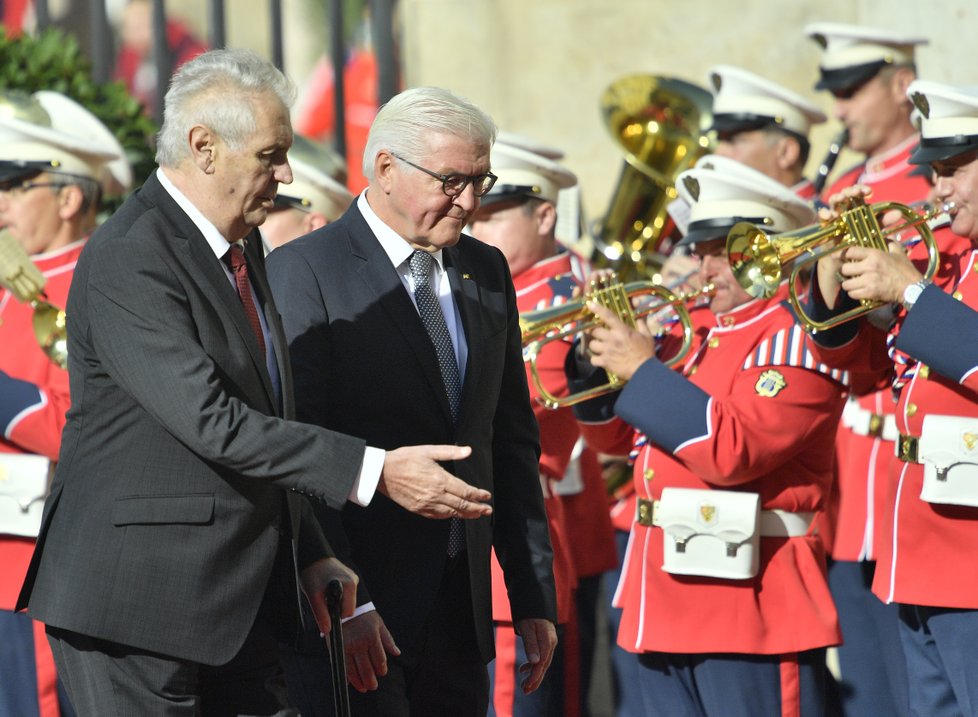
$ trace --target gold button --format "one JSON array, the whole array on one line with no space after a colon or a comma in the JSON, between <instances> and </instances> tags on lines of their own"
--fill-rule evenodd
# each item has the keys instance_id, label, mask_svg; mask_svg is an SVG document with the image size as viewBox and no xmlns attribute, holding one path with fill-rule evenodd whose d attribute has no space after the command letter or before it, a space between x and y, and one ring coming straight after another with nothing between
<instances>
[{"instance_id":1,"label":"gold button","mask_svg":"<svg viewBox=\"0 0 978 717\"><path fill-rule=\"evenodd\" d=\"M735 321L734 317L730 316L727 316L723 318L723 324L728 327L734 325ZM976 266L976 269L978 269L978 266Z\"/></svg>"},{"instance_id":2,"label":"gold button","mask_svg":"<svg viewBox=\"0 0 978 717\"><path fill-rule=\"evenodd\" d=\"M978 272L978 263L977 263L973 266L973 270L976 272Z\"/></svg>"},{"instance_id":3,"label":"gold button","mask_svg":"<svg viewBox=\"0 0 978 717\"><path fill-rule=\"evenodd\" d=\"M919 374L923 379L927 379L929 376L929 367L925 365L921 365L919 370Z\"/></svg>"},{"instance_id":4,"label":"gold button","mask_svg":"<svg viewBox=\"0 0 978 717\"><path fill-rule=\"evenodd\" d=\"M697 372L698 368L698 366L694 366L688 371L687 376L692 376Z\"/></svg>"},{"instance_id":5,"label":"gold button","mask_svg":"<svg viewBox=\"0 0 978 717\"><path fill-rule=\"evenodd\" d=\"M643 476L646 481L650 481L654 477L654 473L655 473L653 469L646 469L643 474Z\"/></svg>"},{"instance_id":6,"label":"gold button","mask_svg":"<svg viewBox=\"0 0 978 717\"><path fill-rule=\"evenodd\" d=\"M712 349L713 348L717 348L719 345L719 338L715 337L713 337L709 339L708 343L708 347Z\"/></svg>"},{"instance_id":7,"label":"gold button","mask_svg":"<svg viewBox=\"0 0 978 717\"><path fill-rule=\"evenodd\" d=\"M917 406L912 403L908 403L906 407L906 416L910 417L916 414L917 410Z\"/></svg>"},{"instance_id":8,"label":"gold button","mask_svg":"<svg viewBox=\"0 0 978 717\"><path fill-rule=\"evenodd\" d=\"M959 291L955 291L952 295L956 300L961 301L963 297L962 298L962 293Z\"/></svg>"}]
</instances>

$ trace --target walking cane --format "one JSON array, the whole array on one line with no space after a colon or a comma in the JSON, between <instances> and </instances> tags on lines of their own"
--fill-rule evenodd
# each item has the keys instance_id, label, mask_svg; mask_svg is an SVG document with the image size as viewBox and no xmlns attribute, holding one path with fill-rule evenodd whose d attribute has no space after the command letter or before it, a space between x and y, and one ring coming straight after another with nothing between
<instances>
[{"instance_id":1,"label":"walking cane","mask_svg":"<svg viewBox=\"0 0 978 717\"><path fill-rule=\"evenodd\" d=\"M341 612L343 589L342 583L338 580L333 580L327 585L326 592L327 603L331 626L331 631L328 639L333 681L334 706L337 717L350 717L350 707L345 658L342 633Z\"/></svg>"}]
</instances>

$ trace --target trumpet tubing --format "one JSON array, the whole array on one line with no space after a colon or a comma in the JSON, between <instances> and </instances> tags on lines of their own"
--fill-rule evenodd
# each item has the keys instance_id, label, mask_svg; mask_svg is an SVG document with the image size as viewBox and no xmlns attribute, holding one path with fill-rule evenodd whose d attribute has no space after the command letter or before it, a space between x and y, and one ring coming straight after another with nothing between
<instances>
[{"instance_id":1,"label":"trumpet tubing","mask_svg":"<svg viewBox=\"0 0 978 717\"><path fill-rule=\"evenodd\" d=\"M786 266L791 268L789 279L789 299L803 326L810 332L825 330L859 317L881 306L880 302L864 300L859 306L824 322L817 321L803 311L797 293L797 281L802 272L826 255L839 252L851 246L858 246L886 251L888 243L905 230L915 228L928 250L928 266L924 273L926 278L932 279L939 263L939 252L929 223L946 212L949 207L941 206L921 215L906 205L893 202L885 202L868 205L855 197L836 219L794 231L772 236L756 225L746 222L737 223L729 232L727 242L728 261L739 284L754 298L770 298L779 289ZM897 211L905 220L898 225L882 227L879 220L890 211Z\"/></svg>"},{"instance_id":2,"label":"trumpet tubing","mask_svg":"<svg viewBox=\"0 0 978 717\"><path fill-rule=\"evenodd\" d=\"M554 396L543 383L537 368L537 359L546 344L580 335L602 323L588 307L588 303L596 303L610 309L625 323L634 328L639 320L669 308L674 310L682 327L682 344L676 355L664 361L667 366L673 366L685 358L691 346L693 332L688 306L715 292L712 284L687 294L676 293L661 285L648 281L637 281L623 284L615 273L591 281L585 293L580 299L561 305L521 314L520 321L525 360L530 366L531 378L538 391L539 400L548 408L555 409L576 404L619 389L625 384L625 380L609 372L607 384L565 397ZM651 298L637 309L632 304L645 297Z\"/></svg>"}]
</instances>

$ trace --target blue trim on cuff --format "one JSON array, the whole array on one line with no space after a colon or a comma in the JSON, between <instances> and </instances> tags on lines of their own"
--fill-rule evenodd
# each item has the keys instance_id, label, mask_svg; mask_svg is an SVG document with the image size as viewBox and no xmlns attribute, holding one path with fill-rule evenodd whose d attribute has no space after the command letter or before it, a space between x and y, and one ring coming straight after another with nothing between
<instances>
[{"instance_id":1,"label":"blue trim on cuff","mask_svg":"<svg viewBox=\"0 0 978 717\"><path fill-rule=\"evenodd\" d=\"M710 395L681 375L655 359L651 359L642 364L622 391L615 406L617 415L642 432L657 444L672 453L681 445L691 439L707 435L709 430L708 416Z\"/></svg>"},{"instance_id":2,"label":"blue trim on cuff","mask_svg":"<svg viewBox=\"0 0 978 717\"><path fill-rule=\"evenodd\" d=\"M43 402L41 391L35 384L13 378L0 370L0 435L4 435L13 419L26 409Z\"/></svg>"},{"instance_id":3,"label":"blue trim on cuff","mask_svg":"<svg viewBox=\"0 0 978 717\"><path fill-rule=\"evenodd\" d=\"M808 298L802 304L805 312L814 321L823 322L858 306L859 302L851 298L845 291L840 289L837 305L834 309L829 309L825 303L818 288L816 275L813 271ZM846 322L830 329L810 334L815 343L826 348L836 348L844 345L855 339L858 333L860 323L858 320ZM799 320L790 304L785 302L787 309Z\"/></svg>"},{"instance_id":4,"label":"blue trim on cuff","mask_svg":"<svg viewBox=\"0 0 978 717\"><path fill-rule=\"evenodd\" d=\"M942 375L959 382L963 376L976 367L978 360L978 312L963 304L935 285L926 287L905 317L896 341L896 348L923 362Z\"/></svg>"},{"instance_id":5,"label":"blue trim on cuff","mask_svg":"<svg viewBox=\"0 0 978 717\"><path fill-rule=\"evenodd\" d=\"M608 383L608 378L604 369L594 367L585 359L580 357L578 349L579 340L575 340L572 349L565 355L565 373L568 383L569 393L574 394ZM603 423L615 418L614 405L620 392L614 391L588 400L573 406L572 410L577 420L586 423Z\"/></svg>"}]
</instances>

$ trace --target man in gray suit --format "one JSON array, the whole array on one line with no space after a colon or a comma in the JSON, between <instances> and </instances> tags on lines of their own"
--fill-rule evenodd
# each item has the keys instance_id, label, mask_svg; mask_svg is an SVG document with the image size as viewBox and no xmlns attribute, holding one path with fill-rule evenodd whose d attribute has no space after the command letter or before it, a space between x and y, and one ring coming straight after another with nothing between
<instances>
[{"instance_id":1,"label":"man in gray suit","mask_svg":"<svg viewBox=\"0 0 978 717\"><path fill-rule=\"evenodd\" d=\"M272 206L279 184L292 181L286 154L293 139L288 110L295 90L280 72L249 51L220 50L207 53L180 68L169 89L157 155L160 169L96 232L81 255L67 303L71 400L59 464L20 604L45 623L60 672L79 715L290 715L274 644L285 634L297 632L300 584L323 633L330 629L323 593L328 581L337 577L348 586L345 613L352 613L355 578L331 553L305 495L339 508L349 499L367 505L376 491L410 510L433 517L488 515L489 492L467 486L435 463L467 457L467 446L420 446L387 451L367 447L363 440L294 421L291 375L282 326L265 278L258 226Z\"/></svg>"},{"instance_id":2,"label":"man in gray suit","mask_svg":"<svg viewBox=\"0 0 978 717\"><path fill-rule=\"evenodd\" d=\"M381 109L372 125L363 162L370 185L340 219L269 254L269 278L282 311L295 369L297 412L302 421L363 436L378 446L436 442L471 445L472 457L450 465L456 476L493 494L493 516L464 523L424 519L381 497L366 507L347 505L340 514L319 505L317 512L339 554L360 576L356 615L344 627L354 714L381 717L485 715L488 701L487 663L493 656L490 590L490 546L494 547L504 573L514 622L526 646L524 691L535 691L548 668L556 642L552 553L538 472L539 436L527 389L514 289L505 258L498 250L460 233L495 180L489 169L496 125L481 109L441 88L415 88L397 95Z\"/></svg>"}]
</instances>

